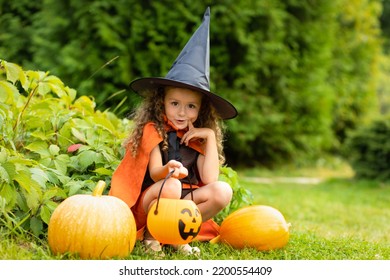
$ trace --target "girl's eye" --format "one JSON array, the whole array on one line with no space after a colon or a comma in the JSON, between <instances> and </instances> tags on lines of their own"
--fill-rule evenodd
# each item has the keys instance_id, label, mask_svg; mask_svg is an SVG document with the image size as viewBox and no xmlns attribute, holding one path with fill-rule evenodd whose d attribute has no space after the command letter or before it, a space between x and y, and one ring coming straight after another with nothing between
<instances>
[{"instance_id":1,"label":"girl's eye","mask_svg":"<svg viewBox=\"0 0 390 280\"><path fill-rule=\"evenodd\" d=\"M174 106L177 106L178 104L178 102L174 101L170 103Z\"/></svg>"},{"instance_id":2,"label":"girl's eye","mask_svg":"<svg viewBox=\"0 0 390 280\"><path fill-rule=\"evenodd\" d=\"M189 108L191 109L195 109L196 107L197 106L193 104L189 104Z\"/></svg>"}]
</instances>

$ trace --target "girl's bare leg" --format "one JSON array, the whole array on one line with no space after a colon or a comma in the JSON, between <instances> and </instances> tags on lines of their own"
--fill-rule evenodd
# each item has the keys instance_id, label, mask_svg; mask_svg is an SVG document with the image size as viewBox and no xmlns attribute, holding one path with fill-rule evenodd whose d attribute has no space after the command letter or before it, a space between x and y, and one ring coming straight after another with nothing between
<instances>
[{"instance_id":1,"label":"girl's bare leg","mask_svg":"<svg viewBox=\"0 0 390 280\"><path fill-rule=\"evenodd\" d=\"M202 215L202 220L206 221L212 218L222 210L230 203L233 193L231 188L229 184L225 182L219 181L215 182L197 189L193 193L194 201L197 205ZM191 194L189 194L183 199L191 199Z\"/></svg>"}]
</instances>

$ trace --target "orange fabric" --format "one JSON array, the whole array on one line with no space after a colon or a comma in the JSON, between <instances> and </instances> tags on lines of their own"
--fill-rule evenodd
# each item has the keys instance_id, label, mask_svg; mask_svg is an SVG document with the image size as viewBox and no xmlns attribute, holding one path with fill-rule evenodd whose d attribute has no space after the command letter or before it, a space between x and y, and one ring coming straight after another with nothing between
<instances>
[{"instance_id":1,"label":"orange fabric","mask_svg":"<svg viewBox=\"0 0 390 280\"><path fill-rule=\"evenodd\" d=\"M142 239L146 221L146 214L143 209L141 201L142 201L141 193L142 185L149 161L151 151L163 140L158 133L155 127L154 123L150 122L145 125L142 138L136 157L133 157L130 150L127 150L123 159L113 174L109 194L110 195L117 197L124 201L131 209L135 218L137 226L137 235L138 239ZM202 240L209 240L215 236L215 225L210 225L208 220L202 227L197 239ZM197 141L190 141L190 147L204 155L201 143ZM177 135L181 138L186 131L177 131ZM200 236L202 232L206 234L205 236Z\"/></svg>"},{"instance_id":2,"label":"orange fabric","mask_svg":"<svg viewBox=\"0 0 390 280\"><path fill-rule=\"evenodd\" d=\"M162 139L159 135L153 123L147 123L144 128L141 143L136 158L133 157L130 150L127 150L123 159L113 174L111 184L110 195L115 196L121 199L131 208L135 204L139 197L147 166L148 166L149 158L152 149L162 141Z\"/></svg>"},{"instance_id":3,"label":"orange fabric","mask_svg":"<svg viewBox=\"0 0 390 280\"><path fill-rule=\"evenodd\" d=\"M214 238L219 235L219 231L220 227L216 222L211 219L202 223L201 229L199 233L196 237L195 240L202 241L208 241Z\"/></svg>"}]
</instances>

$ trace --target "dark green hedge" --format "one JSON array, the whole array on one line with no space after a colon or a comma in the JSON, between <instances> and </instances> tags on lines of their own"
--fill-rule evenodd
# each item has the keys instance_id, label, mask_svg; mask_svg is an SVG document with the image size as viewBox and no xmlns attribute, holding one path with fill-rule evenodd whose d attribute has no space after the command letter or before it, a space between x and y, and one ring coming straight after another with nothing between
<instances>
[{"instance_id":1,"label":"dark green hedge","mask_svg":"<svg viewBox=\"0 0 390 280\"><path fill-rule=\"evenodd\" d=\"M385 181L390 179L390 116L374 122L370 125L361 127L351 135L346 142L346 150L347 156L358 178L376 179Z\"/></svg>"},{"instance_id":2,"label":"dark green hedge","mask_svg":"<svg viewBox=\"0 0 390 280\"><path fill-rule=\"evenodd\" d=\"M238 118L227 122L229 134L226 143L226 154L229 162L250 164L259 163L270 165L315 156L326 150L337 149L344 140L348 131L352 130L375 108L378 59L380 52L379 27L378 20L381 10L381 0L347 1L310 0L206 1L173 0L151 1L129 0L36 0L0 1L0 58L17 63L28 69L40 69L58 76L81 95L90 95L94 97L100 109L108 108L120 116L130 113L138 99L127 88L130 81L141 76L164 76L174 60L198 25L207 6L211 6L211 87L213 91L230 100L237 106L240 114Z\"/></svg>"}]
</instances>

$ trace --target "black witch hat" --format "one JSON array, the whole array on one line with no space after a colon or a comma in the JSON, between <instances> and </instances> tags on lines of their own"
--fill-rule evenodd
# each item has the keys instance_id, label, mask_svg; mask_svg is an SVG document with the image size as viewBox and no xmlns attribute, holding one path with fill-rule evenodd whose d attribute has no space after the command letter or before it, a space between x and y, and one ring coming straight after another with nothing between
<instances>
[{"instance_id":1,"label":"black witch hat","mask_svg":"<svg viewBox=\"0 0 390 280\"><path fill-rule=\"evenodd\" d=\"M167 86L171 86L185 88L200 92L206 95L209 99L222 119L231 119L237 116L237 110L230 102L215 94L210 91L209 78L209 52L210 48L209 35L210 13L210 8L208 7L204 15L202 23L192 36L176 59L168 73L164 78L160 77L149 77L137 79L131 82L130 86L133 90L141 95L151 89Z\"/></svg>"}]
</instances>

